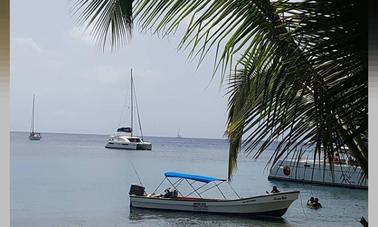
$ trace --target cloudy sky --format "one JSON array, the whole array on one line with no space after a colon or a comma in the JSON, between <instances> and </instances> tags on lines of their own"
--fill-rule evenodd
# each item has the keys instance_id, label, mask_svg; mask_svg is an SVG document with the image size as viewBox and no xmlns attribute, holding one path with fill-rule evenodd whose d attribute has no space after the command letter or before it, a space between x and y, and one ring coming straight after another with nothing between
<instances>
[{"instance_id":1,"label":"cloudy sky","mask_svg":"<svg viewBox=\"0 0 378 227\"><path fill-rule=\"evenodd\" d=\"M81 32L70 13L70 1L61 1L41 0L29 1L13 0L11 4L11 130L16 131L28 131L30 127L32 100L32 94L36 93L36 130L44 132L56 132L102 134L110 134L119 126L128 124L127 104L129 89L130 70L132 66L135 79L138 100L144 134L152 136L175 136L179 128L184 137L222 138L225 130L226 114L226 103L225 90L220 85L219 76L211 81L212 65L211 57L196 70L196 62L187 62L187 52L177 51L180 33L165 39L135 31L133 39L126 47L114 52L103 52L90 41L85 33Z\"/></svg>"}]
</instances>

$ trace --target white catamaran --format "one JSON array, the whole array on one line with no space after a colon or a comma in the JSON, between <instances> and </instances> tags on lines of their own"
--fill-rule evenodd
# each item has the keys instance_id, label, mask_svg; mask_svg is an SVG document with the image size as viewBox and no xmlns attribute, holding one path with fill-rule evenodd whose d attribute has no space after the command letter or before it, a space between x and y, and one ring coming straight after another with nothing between
<instances>
[{"instance_id":1,"label":"white catamaran","mask_svg":"<svg viewBox=\"0 0 378 227\"><path fill-rule=\"evenodd\" d=\"M114 149L140 150L152 150L152 144L143 140L143 136L142 129L140 121L138 106L136 97L134 93L135 93L134 83L132 73L132 68L131 70L131 111L130 118L131 127L122 127L117 129L117 132L110 136L105 147L107 148ZM138 119L139 128L140 128L141 137L133 135L133 129L134 101L135 97L135 101Z\"/></svg>"},{"instance_id":2,"label":"white catamaran","mask_svg":"<svg viewBox=\"0 0 378 227\"><path fill-rule=\"evenodd\" d=\"M163 180L153 193L147 194L143 186L135 185L131 185L129 195L131 208L139 208L165 210L177 211L200 212L221 214L255 216L262 216L280 217L285 214L290 205L298 198L299 191L293 191L273 193L254 196L253 197L241 198L235 193L239 199L227 199L218 186L227 180L212 177L173 172L166 172ZM212 188L218 188L224 199L218 199L204 198L200 195ZM188 194L184 195L177 189L181 182L187 182L191 187L194 190ZM164 194L157 194L155 193L166 179L171 184L174 190L166 189ZM171 178L178 179L172 183Z\"/></svg>"},{"instance_id":3,"label":"white catamaran","mask_svg":"<svg viewBox=\"0 0 378 227\"><path fill-rule=\"evenodd\" d=\"M31 126L31 130L29 135L29 139L32 140L40 140L42 137L40 133L34 131L34 121L35 115L34 117L35 113L34 114L35 110L35 95L33 95L33 100L32 113Z\"/></svg>"}]
</instances>

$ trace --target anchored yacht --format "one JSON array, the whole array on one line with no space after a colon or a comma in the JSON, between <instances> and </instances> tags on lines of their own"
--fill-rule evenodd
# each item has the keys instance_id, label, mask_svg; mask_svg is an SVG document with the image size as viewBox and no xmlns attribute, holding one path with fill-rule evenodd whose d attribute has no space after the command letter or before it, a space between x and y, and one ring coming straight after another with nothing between
<instances>
[{"instance_id":1,"label":"anchored yacht","mask_svg":"<svg viewBox=\"0 0 378 227\"><path fill-rule=\"evenodd\" d=\"M110 136L105 147L107 148L114 149L140 150L152 150L152 144L148 142L144 141L143 136L140 117L139 114L137 100L136 101L134 82L132 74L132 69L131 72L131 112L130 117L131 127L121 127L117 129L117 132ZM140 137L133 134L133 129L134 101L136 105L138 121L140 131L141 135Z\"/></svg>"}]
</instances>

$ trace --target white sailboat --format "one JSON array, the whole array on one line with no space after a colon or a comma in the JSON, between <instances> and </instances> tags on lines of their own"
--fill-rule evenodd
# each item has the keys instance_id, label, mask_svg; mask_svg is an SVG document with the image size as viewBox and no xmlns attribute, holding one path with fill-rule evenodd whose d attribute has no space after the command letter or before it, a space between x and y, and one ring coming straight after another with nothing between
<instances>
[{"instance_id":1,"label":"white sailboat","mask_svg":"<svg viewBox=\"0 0 378 227\"><path fill-rule=\"evenodd\" d=\"M31 126L31 130L29 135L29 139L32 140L40 140L42 137L40 133L34 131L34 121L35 115L34 117L35 113L35 95L33 95L33 100L32 113Z\"/></svg>"},{"instance_id":2,"label":"white sailboat","mask_svg":"<svg viewBox=\"0 0 378 227\"><path fill-rule=\"evenodd\" d=\"M133 135L134 105L134 92L135 94L134 87L134 82L132 74L132 68L131 70L131 112L130 117L131 127L121 127L117 129L117 132L110 136L105 147L107 148L114 149L140 150L152 150L152 144L143 140L143 136L142 129L140 122L138 107L135 97L135 101L137 110L138 122L141 134L141 137Z\"/></svg>"},{"instance_id":3,"label":"white sailboat","mask_svg":"<svg viewBox=\"0 0 378 227\"><path fill-rule=\"evenodd\" d=\"M177 138L183 138L180 132L182 130L179 129L177 133L176 139Z\"/></svg>"}]
</instances>

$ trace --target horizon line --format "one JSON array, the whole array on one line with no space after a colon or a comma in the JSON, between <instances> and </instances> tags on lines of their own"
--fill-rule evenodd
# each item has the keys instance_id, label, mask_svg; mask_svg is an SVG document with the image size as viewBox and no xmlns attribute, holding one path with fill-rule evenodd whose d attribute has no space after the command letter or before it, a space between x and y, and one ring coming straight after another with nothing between
<instances>
[{"instance_id":1,"label":"horizon line","mask_svg":"<svg viewBox=\"0 0 378 227\"><path fill-rule=\"evenodd\" d=\"M60 134L68 134L85 135L92 135L107 136L111 134L107 134L89 133L71 132L58 132L44 131L40 131L40 133ZM223 140L227 140L227 138L218 138L200 137L187 137L183 136L182 139L206 139ZM176 136L165 136L147 135L143 136L146 137L157 137L172 138L176 138ZM19 133L17 132L24 133L31 133L28 131L14 130L10 130L11 134L13 132Z\"/></svg>"}]
</instances>

